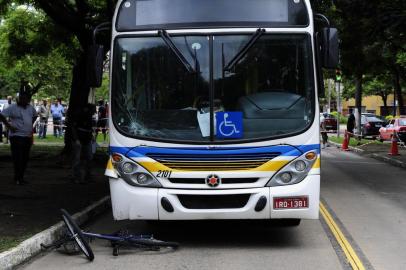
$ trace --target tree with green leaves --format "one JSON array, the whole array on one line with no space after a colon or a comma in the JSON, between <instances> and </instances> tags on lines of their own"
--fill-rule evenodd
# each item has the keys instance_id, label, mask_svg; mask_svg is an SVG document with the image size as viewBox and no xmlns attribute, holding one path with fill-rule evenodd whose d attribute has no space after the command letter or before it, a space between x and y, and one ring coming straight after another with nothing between
<instances>
[{"instance_id":1,"label":"tree with green leaves","mask_svg":"<svg viewBox=\"0 0 406 270\"><path fill-rule=\"evenodd\" d=\"M36 90L40 90L48 95L54 95L63 97L67 97L70 91L72 62L71 58L77 46L75 46L72 38L63 37L64 40L51 39L56 28L50 20L41 12L31 8L22 6L9 9L3 17L3 22L0 28L0 81L2 95L12 95L16 93L20 87L21 80L25 80L31 83Z\"/></svg>"}]
</instances>

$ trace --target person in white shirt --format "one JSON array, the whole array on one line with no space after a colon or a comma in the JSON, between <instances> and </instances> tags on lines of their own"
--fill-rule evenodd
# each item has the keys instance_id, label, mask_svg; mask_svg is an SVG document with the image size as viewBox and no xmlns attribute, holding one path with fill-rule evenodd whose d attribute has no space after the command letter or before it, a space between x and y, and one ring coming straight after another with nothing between
<instances>
[{"instance_id":1,"label":"person in white shirt","mask_svg":"<svg viewBox=\"0 0 406 270\"><path fill-rule=\"evenodd\" d=\"M25 91L27 87L23 87L18 98L17 104L12 104L0 113L0 119L9 130L9 137L11 145L11 150L14 169L14 178L15 184L19 185L29 183L24 180L24 174L28 163L30 150L32 145L33 125L37 117L37 113L33 106L30 105L31 96L29 92Z\"/></svg>"},{"instance_id":2,"label":"person in white shirt","mask_svg":"<svg viewBox=\"0 0 406 270\"><path fill-rule=\"evenodd\" d=\"M9 137L8 134L9 133L7 127L5 126L4 125L3 132L5 136L5 144L8 144ZM7 99L7 103L4 105L3 110L4 110L8 107L12 105L12 96L8 96Z\"/></svg>"},{"instance_id":3,"label":"person in white shirt","mask_svg":"<svg viewBox=\"0 0 406 270\"><path fill-rule=\"evenodd\" d=\"M42 102L42 104L40 107L38 112L40 119L39 131L38 136L41 139L46 139L48 121L49 115L49 109L47 105L47 101L45 98Z\"/></svg>"}]
</instances>

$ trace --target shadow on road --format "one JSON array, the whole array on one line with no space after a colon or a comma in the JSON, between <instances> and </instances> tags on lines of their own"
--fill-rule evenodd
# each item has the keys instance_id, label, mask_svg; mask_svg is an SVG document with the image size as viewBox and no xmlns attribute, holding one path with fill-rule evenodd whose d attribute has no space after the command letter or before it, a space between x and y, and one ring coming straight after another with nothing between
<instances>
[{"instance_id":1,"label":"shadow on road","mask_svg":"<svg viewBox=\"0 0 406 270\"><path fill-rule=\"evenodd\" d=\"M143 221L129 221L113 222L115 230L125 229L135 234L153 234L156 239L179 242L182 247L197 246L206 248L211 247L221 248L224 247L230 248L237 247L263 247L286 248L294 246L300 246L303 238L303 230L298 227L284 227L279 224L270 223L269 221L245 221L237 220L219 221L213 220L205 221L164 221L160 222L152 221L147 222ZM103 218L108 219L112 220L111 213ZM97 230L97 227L91 230Z\"/></svg>"}]
</instances>

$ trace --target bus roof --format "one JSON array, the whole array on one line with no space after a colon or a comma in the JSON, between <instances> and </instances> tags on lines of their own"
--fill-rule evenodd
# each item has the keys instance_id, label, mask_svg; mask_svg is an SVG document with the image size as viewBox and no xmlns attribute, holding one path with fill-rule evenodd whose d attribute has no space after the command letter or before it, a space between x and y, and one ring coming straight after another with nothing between
<instances>
[{"instance_id":1,"label":"bus roof","mask_svg":"<svg viewBox=\"0 0 406 270\"><path fill-rule=\"evenodd\" d=\"M199 0L123 0L118 8L115 27L117 31L122 32L138 30L168 29L226 27L307 27L309 24L309 13L306 7L305 0Z\"/></svg>"}]
</instances>

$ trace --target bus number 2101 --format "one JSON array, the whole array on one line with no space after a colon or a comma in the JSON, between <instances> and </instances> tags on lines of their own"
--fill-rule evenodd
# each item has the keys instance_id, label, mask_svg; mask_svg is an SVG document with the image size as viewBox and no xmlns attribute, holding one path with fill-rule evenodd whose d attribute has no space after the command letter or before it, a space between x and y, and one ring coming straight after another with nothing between
<instances>
[{"instance_id":1,"label":"bus number 2101","mask_svg":"<svg viewBox=\"0 0 406 270\"><path fill-rule=\"evenodd\" d=\"M168 170L159 170L156 176L158 177L165 178L170 178L170 177L172 173L172 171Z\"/></svg>"}]
</instances>

